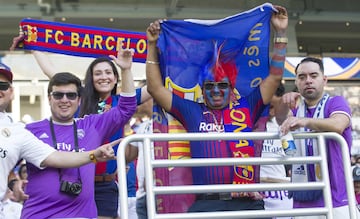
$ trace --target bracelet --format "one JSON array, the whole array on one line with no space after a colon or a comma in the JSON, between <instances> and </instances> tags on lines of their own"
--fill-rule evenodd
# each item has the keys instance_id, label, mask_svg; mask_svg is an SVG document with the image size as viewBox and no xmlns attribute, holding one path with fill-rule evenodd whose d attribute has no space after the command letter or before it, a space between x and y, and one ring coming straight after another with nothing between
<instances>
[{"instance_id":1,"label":"bracelet","mask_svg":"<svg viewBox=\"0 0 360 219\"><path fill-rule=\"evenodd\" d=\"M159 62L152 61L148 61L147 59L146 63L151 64L159 64Z\"/></svg>"},{"instance_id":2,"label":"bracelet","mask_svg":"<svg viewBox=\"0 0 360 219\"><path fill-rule=\"evenodd\" d=\"M89 158L91 162L96 163L97 163L97 160L94 153L94 150L92 150L91 152L90 150Z\"/></svg>"},{"instance_id":3,"label":"bracelet","mask_svg":"<svg viewBox=\"0 0 360 219\"><path fill-rule=\"evenodd\" d=\"M275 37L274 39L274 43L288 43L288 38L286 37Z\"/></svg>"}]
</instances>

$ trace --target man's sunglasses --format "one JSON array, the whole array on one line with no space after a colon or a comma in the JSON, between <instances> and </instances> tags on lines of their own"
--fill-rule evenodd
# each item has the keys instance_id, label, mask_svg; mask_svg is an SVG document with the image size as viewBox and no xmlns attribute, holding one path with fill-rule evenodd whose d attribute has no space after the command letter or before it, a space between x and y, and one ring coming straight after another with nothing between
<instances>
[{"instance_id":1,"label":"man's sunglasses","mask_svg":"<svg viewBox=\"0 0 360 219\"><path fill-rule=\"evenodd\" d=\"M229 88L230 84L227 82L205 82L204 84L204 88L207 90L211 90L216 86L220 89L225 89Z\"/></svg>"},{"instance_id":2,"label":"man's sunglasses","mask_svg":"<svg viewBox=\"0 0 360 219\"><path fill-rule=\"evenodd\" d=\"M0 82L0 89L1 91L5 91L9 89L10 85L11 86L9 82Z\"/></svg>"},{"instance_id":3,"label":"man's sunglasses","mask_svg":"<svg viewBox=\"0 0 360 219\"><path fill-rule=\"evenodd\" d=\"M70 92L66 93L62 92L51 92L50 95L53 96L54 99L57 100L61 100L65 95L67 98L67 99L71 100L75 100L78 96L78 93L74 92Z\"/></svg>"}]
</instances>

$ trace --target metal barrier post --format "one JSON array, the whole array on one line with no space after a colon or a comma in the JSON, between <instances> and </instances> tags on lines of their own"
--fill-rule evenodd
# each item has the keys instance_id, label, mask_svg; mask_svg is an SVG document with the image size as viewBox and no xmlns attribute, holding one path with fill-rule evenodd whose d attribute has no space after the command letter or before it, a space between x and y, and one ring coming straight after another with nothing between
<instances>
[{"instance_id":1,"label":"metal barrier post","mask_svg":"<svg viewBox=\"0 0 360 219\"><path fill-rule=\"evenodd\" d=\"M324 202L325 208L328 208L327 219L333 219L333 215L330 213L333 207L332 203L331 194L330 181L328 171L328 167L327 162L328 162L326 154L326 146L325 141L323 136L318 136L319 154L320 155L322 159L321 160L321 176L324 182L327 182L325 183L325 187L324 190L327 191L323 193L324 198Z\"/></svg>"}]
</instances>

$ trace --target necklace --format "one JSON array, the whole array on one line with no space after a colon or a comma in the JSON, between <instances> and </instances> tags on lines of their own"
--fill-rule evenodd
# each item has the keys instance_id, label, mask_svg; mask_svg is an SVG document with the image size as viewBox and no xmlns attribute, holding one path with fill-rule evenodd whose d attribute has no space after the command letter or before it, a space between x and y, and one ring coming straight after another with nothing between
<instances>
[{"instance_id":1,"label":"necklace","mask_svg":"<svg viewBox=\"0 0 360 219\"><path fill-rule=\"evenodd\" d=\"M98 111L97 109L98 114L101 114L111 109L112 103L112 96L110 96L107 98L102 100L100 99L98 103Z\"/></svg>"},{"instance_id":2,"label":"necklace","mask_svg":"<svg viewBox=\"0 0 360 219\"><path fill-rule=\"evenodd\" d=\"M215 125L214 129L219 133L224 132L223 118L222 113L223 112L217 113L220 114L220 123L218 123L218 120L214 113L211 111L208 112L212 115Z\"/></svg>"}]
</instances>

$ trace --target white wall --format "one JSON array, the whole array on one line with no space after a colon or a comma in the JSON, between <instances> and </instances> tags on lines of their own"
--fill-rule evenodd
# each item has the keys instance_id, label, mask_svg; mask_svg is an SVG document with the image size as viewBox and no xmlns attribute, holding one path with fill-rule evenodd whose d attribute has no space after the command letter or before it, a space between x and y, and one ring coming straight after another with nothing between
<instances>
[{"instance_id":1,"label":"white wall","mask_svg":"<svg viewBox=\"0 0 360 219\"><path fill-rule=\"evenodd\" d=\"M42 72L35 59L32 54L28 53L20 52L12 52L7 54L0 60L11 68L14 75L14 80L30 80L30 81L35 79L40 80L47 80L47 78ZM90 63L95 58L88 58L48 53L49 58L59 72L67 71L76 74L80 79L84 79L85 73L87 68ZM133 63L133 67L132 69L134 76L134 80L141 80L145 79L145 64L141 63Z\"/></svg>"}]
</instances>

